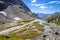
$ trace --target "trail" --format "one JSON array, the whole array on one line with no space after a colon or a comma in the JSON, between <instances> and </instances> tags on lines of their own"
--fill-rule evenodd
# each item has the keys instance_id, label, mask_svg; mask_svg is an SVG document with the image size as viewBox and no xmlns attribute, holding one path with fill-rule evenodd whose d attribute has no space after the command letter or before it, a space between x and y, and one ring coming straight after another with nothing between
<instances>
[{"instance_id":1,"label":"trail","mask_svg":"<svg viewBox=\"0 0 60 40\"><path fill-rule=\"evenodd\" d=\"M29 23L22 25L23 26L18 26L14 27L1 31L0 30L0 34L8 34L8 33L21 28L27 25L32 24L32 23L37 21L39 19L36 19L34 20Z\"/></svg>"}]
</instances>

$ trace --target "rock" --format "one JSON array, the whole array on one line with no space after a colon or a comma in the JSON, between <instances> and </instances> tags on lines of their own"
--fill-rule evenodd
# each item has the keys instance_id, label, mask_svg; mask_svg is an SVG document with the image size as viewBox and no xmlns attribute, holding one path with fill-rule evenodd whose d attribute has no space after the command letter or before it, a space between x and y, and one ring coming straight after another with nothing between
<instances>
[{"instance_id":1,"label":"rock","mask_svg":"<svg viewBox=\"0 0 60 40\"><path fill-rule=\"evenodd\" d=\"M44 38L48 35L44 35L43 38Z\"/></svg>"},{"instance_id":2,"label":"rock","mask_svg":"<svg viewBox=\"0 0 60 40\"><path fill-rule=\"evenodd\" d=\"M10 36L6 36L6 38L12 38Z\"/></svg>"},{"instance_id":3,"label":"rock","mask_svg":"<svg viewBox=\"0 0 60 40\"><path fill-rule=\"evenodd\" d=\"M59 35L59 33L57 32L55 32L55 35Z\"/></svg>"}]
</instances>

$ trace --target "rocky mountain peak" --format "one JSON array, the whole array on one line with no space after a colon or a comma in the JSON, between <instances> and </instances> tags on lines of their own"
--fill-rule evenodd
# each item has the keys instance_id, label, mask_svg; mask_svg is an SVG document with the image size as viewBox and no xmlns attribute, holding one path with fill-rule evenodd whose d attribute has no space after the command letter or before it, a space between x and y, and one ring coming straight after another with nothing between
<instances>
[{"instance_id":1,"label":"rocky mountain peak","mask_svg":"<svg viewBox=\"0 0 60 40\"><path fill-rule=\"evenodd\" d=\"M15 18L19 18L23 20L26 20L33 19L33 17L31 15L32 12L30 10L23 2L22 0L0 0L0 11L4 12L8 15L6 16L8 20L15 20ZM4 14L0 12L0 14L4 15ZM4 20L4 19L3 18L3 20Z\"/></svg>"}]
</instances>

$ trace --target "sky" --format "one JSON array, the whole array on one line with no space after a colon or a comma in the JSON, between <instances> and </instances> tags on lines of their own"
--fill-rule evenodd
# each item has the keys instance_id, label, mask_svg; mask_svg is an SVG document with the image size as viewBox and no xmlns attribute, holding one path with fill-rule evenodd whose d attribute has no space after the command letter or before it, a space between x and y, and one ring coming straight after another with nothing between
<instances>
[{"instance_id":1,"label":"sky","mask_svg":"<svg viewBox=\"0 0 60 40\"><path fill-rule=\"evenodd\" d=\"M60 0L22 0L29 8L33 13L40 13L51 14L56 12L60 12Z\"/></svg>"}]
</instances>

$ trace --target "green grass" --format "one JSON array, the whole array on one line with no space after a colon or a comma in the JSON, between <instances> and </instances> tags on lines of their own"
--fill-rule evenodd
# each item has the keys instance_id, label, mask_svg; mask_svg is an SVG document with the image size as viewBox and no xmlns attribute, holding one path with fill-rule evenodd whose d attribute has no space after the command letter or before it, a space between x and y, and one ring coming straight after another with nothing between
<instances>
[{"instance_id":1,"label":"green grass","mask_svg":"<svg viewBox=\"0 0 60 40\"><path fill-rule=\"evenodd\" d=\"M11 32L10 35L14 37L17 36L19 38L21 38L25 40L26 39L32 39L38 36L40 34L38 32L34 30L34 29L28 25L26 26L25 26L25 28L21 30L20 28L21 31L17 32L18 33ZM37 29L43 32L44 30L43 26L39 24L36 22L35 23L34 21L33 26L36 26L36 30ZM28 26L30 27L28 29L26 28ZM24 32L25 32L25 33L24 34ZM17 35L18 34L20 35Z\"/></svg>"},{"instance_id":2,"label":"green grass","mask_svg":"<svg viewBox=\"0 0 60 40\"><path fill-rule=\"evenodd\" d=\"M38 22L34 22L33 25L34 26L38 27L36 28L39 29L40 31L44 31L44 26L39 24Z\"/></svg>"},{"instance_id":3,"label":"green grass","mask_svg":"<svg viewBox=\"0 0 60 40\"><path fill-rule=\"evenodd\" d=\"M57 23L60 24L60 20L59 18Z\"/></svg>"},{"instance_id":4,"label":"green grass","mask_svg":"<svg viewBox=\"0 0 60 40\"><path fill-rule=\"evenodd\" d=\"M18 25L14 25L13 23L13 26L6 24L2 25L2 27L0 27L0 31L11 28L12 27L20 26L24 24L19 23L15 23Z\"/></svg>"},{"instance_id":5,"label":"green grass","mask_svg":"<svg viewBox=\"0 0 60 40\"><path fill-rule=\"evenodd\" d=\"M28 23L34 20L25 20L20 22Z\"/></svg>"},{"instance_id":6,"label":"green grass","mask_svg":"<svg viewBox=\"0 0 60 40\"><path fill-rule=\"evenodd\" d=\"M41 34L36 31L31 27L29 26L31 25L27 25L23 28L25 29L18 29L21 31L15 32L13 31L8 34L12 37L10 38L6 38L6 35L0 35L0 39L3 40L23 40L28 39L32 39L38 36L39 35ZM44 26L41 25L36 22L35 22L31 24L33 25L31 26L36 26L36 30L37 29L43 32L44 30ZM27 20L23 21L19 22L21 21L16 22L19 24L16 26L20 25L21 22L28 23L32 21L33 20ZM25 27L30 27L28 29ZM16 29L15 31L17 31ZM17 36L17 34L18 34L18 35Z\"/></svg>"},{"instance_id":7,"label":"green grass","mask_svg":"<svg viewBox=\"0 0 60 40\"><path fill-rule=\"evenodd\" d=\"M16 37L21 38L25 40L26 39L32 39L36 37L37 35L38 37L38 33L30 27L28 30L26 28L16 33L13 32L9 34L13 37L14 37L18 36ZM26 32L26 33L23 32L27 31ZM17 35L18 34L20 35Z\"/></svg>"},{"instance_id":8,"label":"green grass","mask_svg":"<svg viewBox=\"0 0 60 40\"><path fill-rule=\"evenodd\" d=\"M17 26L21 26L22 25L26 23L28 23L34 20L26 20L20 21L21 20L17 21L12 25L14 26L9 25L8 23L6 24L0 24L3 26L0 27L0 31L13 27ZM22 24L21 22L23 22L23 24ZM16 24L16 25L15 26L15 24Z\"/></svg>"},{"instance_id":9,"label":"green grass","mask_svg":"<svg viewBox=\"0 0 60 40\"><path fill-rule=\"evenodd\" d=\"M21 38L19 38L16 36L8 38L5 37L8 35L0 35L0 40L25 40Z\"/></svg>"}]
</instances>

